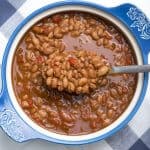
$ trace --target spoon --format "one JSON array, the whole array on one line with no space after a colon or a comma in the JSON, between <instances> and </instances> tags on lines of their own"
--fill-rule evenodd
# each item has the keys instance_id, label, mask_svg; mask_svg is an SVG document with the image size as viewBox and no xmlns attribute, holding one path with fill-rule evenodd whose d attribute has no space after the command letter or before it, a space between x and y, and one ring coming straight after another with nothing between
<instances>
[{"instance_id":1,"label":"spoon","mask_svg":"<svg viewBox=\"0 0 150 150\"><path fill-rule=\"evenodd\" d=\"M109 74L124 73L135 73L146 72L150 72L150 65L132 65L130 66L112 66L109 72Z\"/></svg>"}]
</instances>

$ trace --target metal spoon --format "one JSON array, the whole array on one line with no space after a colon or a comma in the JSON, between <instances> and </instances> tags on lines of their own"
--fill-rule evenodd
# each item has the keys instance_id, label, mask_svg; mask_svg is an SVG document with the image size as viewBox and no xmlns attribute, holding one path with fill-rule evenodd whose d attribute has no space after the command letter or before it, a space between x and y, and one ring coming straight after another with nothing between
<instances>
[{"instance_id":1,"label":"metal spoon","mask_svg":"<svg viewBox=\"0 0 150 150\"><path fill-rule=\"evenodd\" d=\"M132 65L130 66L112 66L109 72L109 74L124 73L135 73L146 72L150 72L150 65Z\"/></svg>"}]
</instances>

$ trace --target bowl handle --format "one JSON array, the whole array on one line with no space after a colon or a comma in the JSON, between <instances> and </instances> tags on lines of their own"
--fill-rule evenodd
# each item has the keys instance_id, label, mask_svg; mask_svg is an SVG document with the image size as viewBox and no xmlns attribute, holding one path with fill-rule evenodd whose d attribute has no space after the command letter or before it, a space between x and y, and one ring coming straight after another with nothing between
<instances>
[{"instance_id":1,"label":"bowl handle","mask_svg":"<svg viewBox=\"0 0 150 150\"><path fill-rule=\"evenodd\" d=\"M26 141L30 139L35 139L33 138L39 137L38 133L36 132L24 122L15 110L9 99L9 97L5 87L2 87L2 82L1 73L0 76L0 127L7 133L9 137L16 141L21 142ZM0 72L1 70L1 65L0 67Z\"/></svg>"},{"instance_id":2,"label":"bowl handle","mask_svg":"<svg viewBox=\"0 0 150 150\"><path fill-rule=\"evenodd\" d=\"M107 11L109 11L116 17L122 21L128 28L132 33L139 44L140 47L144 54L144 57L147 57L149 53L150 49L150 20L146 16L140 9L135 6L131 4L124 4L117 7L112 8Z\"/></svg>"},{"instance_id":3,"label":"bowl handle","mask_svg":"<svg viewBox=\"0 0 150 150\"><path fill-rule=\"evenodd\" d=\"M0 96L0 102L1 106L0 111L0 127L6 132L9 137L18 142L22 142L26 141L30 139L34 139L38 137L39 137L38 133L36 132L24 122L18 114L10 103L9 101L10 101L7 95L4 94L1 98Z\"/></svg>"},{"instance_id":4,"label":"bowl handle","mask_svg":"<svg viewBox=\"0 0 150 150\"><path fill-rule=\"evenodd\" d=\"M0 96L1 94L2 88L2 84L1 71L1 63L0 66Z\"/></svg>"}]
</instances>

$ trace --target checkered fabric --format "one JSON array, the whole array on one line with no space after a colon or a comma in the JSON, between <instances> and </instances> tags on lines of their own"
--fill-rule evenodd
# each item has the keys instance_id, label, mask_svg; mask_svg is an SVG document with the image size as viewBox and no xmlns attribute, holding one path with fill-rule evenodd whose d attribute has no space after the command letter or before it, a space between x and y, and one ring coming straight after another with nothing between
<instances>
[{"instance_id":1,"label":"checkered fabric","mask_svg":"<svg viewBox=\"0 0 150 150\"><path fill-rule=\"evenodd\" d=\"M32 150L36 149L36 150L40 149L45 150L55 149L59 150L129 150L127 149L134 150L149 150L150 148L150 102L148 93L150 93L149 88L150 90L150 87L148 87L144 102L130 123L123 129L111 137L110 137L105 140L98 142L86 145L76 146L70 146L60 145L52 143L39 140L31 141L25 143L19 144L14 142L5 136L4 132L0 129L0 145L6 144L5 145L5 147L0 146L0 150L10 150L10 146L12 150L21 150L19 149L27 150L32 149ZM7 42L11 34L19 23L27 16L31 13L36 9L49 3L53 1L50 0L0 0L0 65L2 59L4 50ZM9 149L6 148L9 147ZM150 56L149 59L150 61Z\"/></svg>"}]
</instances>

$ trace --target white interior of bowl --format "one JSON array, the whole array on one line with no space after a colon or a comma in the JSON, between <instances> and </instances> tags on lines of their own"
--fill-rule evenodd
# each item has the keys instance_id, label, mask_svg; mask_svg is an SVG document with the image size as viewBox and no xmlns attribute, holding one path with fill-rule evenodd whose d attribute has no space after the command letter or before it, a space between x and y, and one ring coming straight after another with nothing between
<instances>
[{"instance_id":1,"label":"white interior of bowl","mask_svg":"<svg viewBox=\"0 0 150 150\"><path fill-rule=\"evenodd\" d=\"M135 40L131 34L123 24L115 18L103 11L91 8L92 7L78 6L62 6L60 7L48 10L35 17L25 25L22 29L17 35L10 49L7 61L6 72L6 79L8 92L11 98L12 103L20 116L27 124L37 131L44 135L55 138L59 140L72 141L79 141L91 139L103 135L107 133L122 123L131 112L135 106L137 102L141 92L143 83L143 74L138 74L138 82L136 91L132 100L130 104L124 113L113 123L107 127L101 130L91 134L74 136L63 135L52 132L49 131L39 126L28 117L24 112L18 103L13 90L11 74L13 56L16 49L16 47L19 41L26 31L35 23L42 18L55 13L58 12L73 10L78 11L82 11L91 13L96 14L105 18L109 20L113 23L117 25L124 33L132 44L133 48L134 48L138 64L143 64L142 58L139 47L138 46Z\"/></svg>"}]
</instances>

